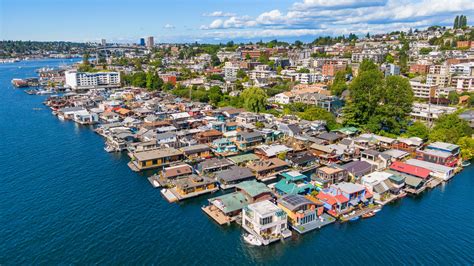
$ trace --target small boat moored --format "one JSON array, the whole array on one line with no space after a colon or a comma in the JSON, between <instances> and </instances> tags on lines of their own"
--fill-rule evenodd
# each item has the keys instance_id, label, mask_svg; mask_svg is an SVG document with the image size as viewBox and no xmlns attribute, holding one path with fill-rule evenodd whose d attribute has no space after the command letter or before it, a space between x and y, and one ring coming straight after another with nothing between
<instances>
[{"instance_id":1,"label":"small boat moored","mask_svg":"<svg viewBox=\"0 0 474 266\"><path fill-rule=\"evenodd\" d=\"M261 246L262 244L262 243L258 238L251 234L246 234L248 235L243 235L244 240L249 244L256 246Z\"/></svg>"},{"instance_id":2,"label":"small boat moored","mask_svg":"<svg viewBox=\"0 0 474 266\"><path fill-rule=\"evenodd\" d=\"M374 216L375 216L375 212L373 211L369 211L371 212L368 212L362 215L362 218L366 219L364 218L370 218Z\"/></svg>"},{"instance_id":3,"label":"small boat moored","mask_svg":"<svg viewBox=\"0 0 474 266\"><path fill-rule=\"evenodd\" d=\"M472 163L468 160L463 161L461 164L463 167L466 167L470 165Z\"/></svg>"},{"instance_id":4,"label":"small boat moored","mask_svg":"<svg viewBox=\"0 0 474 266\"><path fill-rule=\"evenodd\" d=\"M359 220L360 216L357 216L350 218L349 221L355 221Z\"/></svg>"}]
</instances>

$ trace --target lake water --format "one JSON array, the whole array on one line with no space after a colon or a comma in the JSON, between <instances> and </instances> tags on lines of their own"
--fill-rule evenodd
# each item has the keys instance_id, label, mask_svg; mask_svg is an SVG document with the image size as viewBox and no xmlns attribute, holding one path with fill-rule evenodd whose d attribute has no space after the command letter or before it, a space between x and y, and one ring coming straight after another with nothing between
<instances>
[{"instance_id":1,"label":"lake water","mask_svg":"<svg viewBox=\"0 0 474 266\"><path fill-rule=\"evenodd\" d=\"M96 263L115 264L122 263L180 265L198 264L213 265L221 264L232 265L275 264L285 265L308 264L330 265L365 264L452 264L473 265L474 258L474 167L470 166L448 183L424 194L418 198L406 198L399 202L385 207L374 218L343 224L334 224L313 232L300 236L295 233L291 239L265 247L250 247L244 243L238 226L219 227L199 209L206 201L206 196L176 204L170 204L163 199L158 190L152 188L145 177L131 171L126 165L128 157L104 152L104 140L89 128L58 120L42 103L46 96L30 96L10 84L11 79L35 76L35 69L45 66L56 66L69 60L38 60L0 65L0 264L19 264Z\"/></svg>"}]
</instances>

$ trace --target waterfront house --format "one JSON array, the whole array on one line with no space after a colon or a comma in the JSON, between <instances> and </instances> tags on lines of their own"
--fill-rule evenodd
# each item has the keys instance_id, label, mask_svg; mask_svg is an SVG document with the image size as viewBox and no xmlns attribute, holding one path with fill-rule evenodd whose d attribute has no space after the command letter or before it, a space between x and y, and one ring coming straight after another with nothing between
<instances>
[{"instance_id":1,"label":"waterfront house","mask_svg":"<svg viewBox=\"0 0 474 266\"><path fill-rule=\"evenodd\" d=\"M405 151L410 153L414 153L417 149L421 148L423 144L423 140L422 139L417 137L403 138L399 137L396 142L392 145L392 148Z\"/></svg>"},{"instance_id":2,"label":"waterfront house","mask_svg":"<svg viewBox=\"0 0 474 266\"><path fill-rule=\"evenodd\" d=\"M344 196L340 193L334 195L330 193L331 192L325 190L321 190L317 195L317 199L321 201L323 204L323 206L327 213L335 217L337 217L341 214L349 212L351 210L348 206L348 203L349 199Z\"/></svg>"},{"instance_id":3,"label":"waterfront house","mask_svg":"<svg viewBox=\"0 0 474 266\"><path fill-rule=\"evenodd\" d=\"M377 171L364 176L361 179L361 184L365 186L372 192L374 199L377 203L384 204L396 198L392 191L398 191L394 187L390 179L393 174L388 172L381 172Z\"/></svg>"},{"instance_id":4,"label":"waterfront house","mask_svg":"<svg viewBox=\"0 0 474 266\"><path fill-rule=\"evenodd\" d=\"M310 150L314 156L315 155L318 159L319 164L327 165L335 163L339 161L342 155L337 153L337 149L335 147L331 147L331 146L314 143L310 146Z\"/></svg>"},{"instance_id":5,"label":"waterfront house","mask_svg":"<svg viewBox=\"0 0 474 266\"><path fill-rule=\"evenodd\" d=\"M346 170L353 177L357 179L376 170L377 166L371 164L365 161L353 161L346 164L339 166L342 168Z\"/></svg>"},{"instance_id":6,"label":"waterfront house","mask_svg":"<svg viewBox=\"0 0 474 266\"><path fill-rule=\"evenodd\" d=\"M255 179L255 175L249 168L237 166L232 166L228 169L217 172L216 173L216 179L222 189L226 189L230 188L235 187L235 185L241 182L246 181L253 179Z\"/></svg>"},{"instance_id":7,"label":"waterfront house","mask_svg":"<svg viewBox=\"0 0 474 266\"><path fill-rule=\"evenodd\" d=\"M315 185L319 187L320 188L326 188L332 184L333 184L348 180L348 171L342 168L337 165L331 165L329 166L325 166L317 169L315 174L311 177Z\"/></svg>"},{"instance_id":8,"label":"waterfront house","mask_svg":"<svg viewBox=\"0 0 474 266\"><path fill-rule=\"evenodd\" d=\"M276 158L271 158L271 159L249 162L248 167L256 174L256 178L259 180L263 180L272 179L276 178L276 174L280 171L284 170L288 168L288 164L284 161L280 159Z\"/></svg>"},{"instance_id":9,"label":"waterfront house","mask_svg":"<svg viewBox=\"0 0 474 266\"><path fill-rule=\"evenodd\" d=\"M330 144L335 143L343 138L343 135L338 134L335 132L326 132L319 134L316 138L320 139Z\"/></svg>"},{"instance_id":10,"label":"waterfront house","mask_svg":"<svg viewBox=\"0 0 474 266\"><path fill-rule=\"evenodd\" d=\"M196 172L201 175L202 175L215 172L224 170L229 168L234 165L231 161L225 158L212 158L204 161L200 163L196 166Z\"/></svg>"},{"instance_id":11,"label":"waterfront house","mask_svg":"<svg viewBox=\"0 0 474 266\"><path fill-rule=\"evenodd\" d=\"M450 167L454 167L457 165L458 161L458 155L453 154L452 152L438 149L432 149L428 148L424 150L416 150L416 159L424 161L438 164Z\"/></svg>"},{"instance_id":12,"label":"waterfront house","mask_svg":"<svg viewBox=\"0 0 474 266\"><path fill-rule=\"evenodd\" d=\"M316 197L323 202L325 208L329 214L336 217L349 211L355 207L360 206L366 206L372 202L373 195L363 185L346 182L340 182L342 183L333 184L329 187L320 191Z\"/></svg>"},{"instance_id":13,"label":"waterfront house","mask_svg":"<svg viewBox=\"0 0 474 266\"><path fill-rule=\"evenodd\" d=\"M296 124L289 124L282 123L278 124L278 130L282 132L285 136L292 137L294 137L300 135L302 132L301 128Z\"/></svg>"},{"instance_id":14,"label":"waterfront house","mask_svg":"<svg viewBox=\"0 0 474 266\"><path fill-rule=\"evenodd\" d=\"M334 221L334 219L329 217L323 213L324 209L322 202L315 200L310 200L304 196L300 195L287 195L277 200L278 207L285 211L288 217L288 221L291 227L299 233L305 233L310 231L321 227L330 223Z\"/></svg>"},{"instance_id":15,"label":"waterfront house","mask_svg":"<svg viewBox=\"0 0 474 266\"><path fill-rule=\"evenodd\" d=\"M287 226L287 214L280 208L268 200L265 200L251 204L244 208L242 215L242 226L248 233L253 235L259 239L265 246L271 243L291 236L291 232Z\"/></svg>"},{"instance_id":16,"label":"waterfront house","mask_svg":"<svg viewBox=\"0 0 474 266\"><path fill-rule=\"evenodd\" d=\"M227 158L231 161L236 165L244 165L247 163L253 161L261 159L256 155L252 153L248 153L246 154L242 154L229 157Z\"/></svg>"},{"instance_id":17,"label":"waterfront house","mask_svg":"<svg viewBox=\"0 0 474 266\"><path fill-rule=\"evenodd\" d=\"M112 123L120 121L120 115L114 112L110 111L105 111L100 115L100 119L106 123Z\"/></svg>"},{"instance_id":18,"label":"waterfront house","mask_svg":"<svg viewBox=\"0 0 474 266\"><path fill-rule=\"evenodd\" d=\"M265 184L252 180L250 181L245 181L240 183L235 186L235 192L208 199L210 205L202 208L210 217L220 224L231 222L237 219L244 207L251 203L272 199L273 196L270 190Z\"/></svg>"},{"instance_id":19,"label":"waterfront house","mask_svg":"<svg viewBox=\"0 0 474 266\"><path fill-rule=\"evenodd\" d=\"M426 187L426 182L424 179L409 175L408 174L405 178L405 186L404 191L412 195L417 195L424 191Z\"/></svg>"},{"instance_id":20,"label":"waterfront house","mask_svg":"<svg viewBox=\"0 0 474 266\"><path fill-rule=\"evenodd\" d=\"M235 144L239 150L244 151L252 150L254 148L263 142L263 134L259 132L238 132L236 138Z\"/></svg>"},{"instance_id":21,"label":"waterfront house","mask_svg":"<svg viewBox=\"0 0 474 266\"><path fill-rule=\"evenodd\" d=\"M317 159L314 155L307 151L302 151L300 152L296 152L287 154L286 157L286 162L290 164L291 167L298 169L305 169L311 167L315 167L317 164Z\"/></svg>"},{"instance_id":22,"label":"waterfront house","mask_svg":"<svg viewBox=\"0 0 474 266\"><path fill-rule=\"evenodd\" d=\"M228 138L220 138L215 140L211 143L211 147L214 153L218 155L225 156L234 155L238 153L238 150L236 145Z\"/></svg>"},{"instance_id":23,"label":"waterfront house","mask_svg":"<svg viewBox=\"0 0 474 266\"><path fill-rule=\"evenodd\" d=\"M280 174L282 179L275 184L275 191L280 195L293 195L298 194L303 195L310 194L315 188L309 181L311 179L297 171L290 171Z\"/></svg>"},{"instance_id":24,"label":"waterfront house","mask_svg":"<svg viewBox=\"0 0 474 266\"><path fill-rule=\"evenodd\" d=\"M171 189L171 192L180 200L189 198L216 191L218 190L218 186L216 181L208 177L204 176L191 175L189 176L180 178L175 181L175 187Z\"/></svg>"},{"instance_id":25,"label":"waterfront house","mask_svg":"<svg viewBox=\"0 0 474 266\"><path fill-rule=\"evenodd\" d=\"M435 142L430 144L425 148L431 150L436 150L444 152L448 152L452 154L454 156L458 156L460 152L460 147L457 145L449 143L441 142Z\"/></svg>"},{"instance_id":26,"label":"waterfront house","mask_svg":"<svg viewBox=\"0 0 474 266\"><path fill-rule=\"evenodd\" d=\"M176 133L172 132L166 132L164 133L160 133L156 134L155 138L159 146L167 147L171 147L176 148L179 146L179 142L178 144Z\"/></svg>"},{"instance_id":27,"label":"waterfront house","mask_svg":"<svg viewBox=\"0 0 474 266\"><path fill-rule=\"evenodd\" d=\"M129 166L134 170L138 171L156 168L166 166L174 162L181 161L184 157L182 152L177 150L173 148L163 148L159 149L147 151L137 152L132 152L131 155L132 160Z\"/></svg>"},{"instance_id":28,"label":"waterfront house","mask_svg":"<svg viewBox=\"0 0 474 266\"><path fill-rule=\"evenodd\" d=\"M413 165L398 161L396 161L390 165L390 169L399 173L401 173L407 175L412 176L426 180L429 179L430 174L430 170L429 170L425 168Z\"/></svg>"},{"instance_id":29,"label":"waterfront house","mask_svg":"<svg viewBox=\"0 0 474 266\"><path fill-rule=\"evenodd\" d=\"M368 150L361 151L360 154L360 160L363 161L367 162L373 165L374 165L376 170L382 170L386 168L390 165L391 161L391 157L378 151L370 149L366 149Z\"/></svg>"},{"instance_id":30,"label":"waterfront house","mask_svg":"<svg viewBox=\"0 0 474 266\"><path fill-rule=\"evenodd\" d=\"M155 140L149 140L151 141L139 142L130 143L127 145L127 149L130 153L133 152L137 152L153 150L158 148L157 141Z\"/></svg>"},{"instance_id":31,"label":"waterfront house","mask_svg":"<svg viewBox=\"0 0 474 266\"><path fill-rule=\"evenodd\" d=\"M206 131L197 133L195 137L198 143L203 144L210 143L217 139L221 138L223 136L222 132L219 131L214 129L211 129Z\"/></svg>"},{"instance_id":32,"label":"waterfront house","mask_svg":"<svg viewBox=\"0 0 474 266\"><path fill-rule=\"evenodd\" d=\"M403 150L394 149L390 149L383 152L381 153L389 157L392 162L396 160L402 160L410 155L411 154Z\"/></svg>"},{"instance_id":33,"label":"waterfront house","mask_svg":"<svg viewBox=\"0 0 474 266\"><path fill-rule=\"evenodd\" d=\"M284 145L280 144L273 144L269 145L264 144L257 146L256 145L254 152L254 153L262 158L267 159L274 157L275 157L281 154L285 154L292 151L292 149Z\"/></svg>"},{"instance_id":34,"label":"waterfront house","mask_svg":"<svg viewBox=\"0 0 474 266\"><path fill-rule=\"evenodd\" d=\"M196 145L188 146L180 148L180 149L183 153L185 157L191 160L198 159L206 159L212 157L211 149L208 145L204 144L198 144Z\"/></svg>"},{"instance_id":35,"label":"waterfront house","mask_svg":"<svg viewBox=\"0 0 474 266\"><path fill-rule=\"evenodd\" d=\"M97 123L99 120L99 118L97 114L89 111L87 110L81 110L73 113L73 118L71 119L77 123L84 125L91 125Z\"/></svg>"},{"instance_id":36,"label":"waterfront house","mask_svg":"<svg viewBox=\"0 0 474 266\"><path fill-rule=\"evenodd\" d=\"M191 175L193 170L191 166L187 164L181 164L179 165L162 168L164 169L161 172L161 177L166 180L170 180L175 179L182 177Z\"/></svg>"},{"instance_id":37,"label":"waterfront house","mask_svg":"<svg viewBox=\"0 0 474 266\"><path fill-rule=\"evenodd\" d=\"M421 160L415 159L408 159L405 164L412 165L417 167L421 167L430 171L430 175L435 178L441 179L442 181L446 181L453 177L455 173L455 168L439 164Z\"/></svg>"}]
</instances>

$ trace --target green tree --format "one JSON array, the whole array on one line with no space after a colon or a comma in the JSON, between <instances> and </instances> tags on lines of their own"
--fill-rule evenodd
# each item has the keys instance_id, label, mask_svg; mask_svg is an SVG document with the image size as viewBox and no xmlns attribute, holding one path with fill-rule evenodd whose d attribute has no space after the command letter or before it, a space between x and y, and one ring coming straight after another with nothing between
<instances>
[{"instance_id":1,"label":"green tree","mask_svg":"<svg viewBox=\"0 0 474 266\"><path fill-rule=\"evenodd\" d=\"M447 114L441 115L435 123L435 125L431 131L429 138L432 141L440 141L452 143L457 143L460 138L465 137L471 137L473 131L469 126L468 122L458 117L458 113Z\"/></svg>"},{"instance_id":2,"label":"green tree","mask_svg":"<svg viewBox=\"0 0 474 266\"><path fill-rule=\"evenodd\" d=\"M455 29L459 28L459 16L456 16L453 24L453 29Z\"/></svg>"},{"instance_id":3,"label":"green tree","mask_svg":"<svg viewBox=\"0 0 474 266\"><path fill-rule=\"evenodd\" d=\"M393 56L391 54L387 54L385 58L385 62L390 63L394 63L394 61L395 61Z\"/></svg>"},{"instance_id":4,"label":"green tree","mask_svg":"<svg viewBox=\"0 0 474 266\"><path fill-rule=\"evenodd\" d=\"M326 121L326 125L330 130L334 129L338 127L338 125L334 116L334 115L324 109L315 106L311 106L307 108L304 111L299 113L298 116L302 119L310 121L321 120Z\"/></svg>"},{"instance_id":5,"label":"green tree","mask_svg":"<svg viewBox=\"0 0 474 266\"><path fill-rule=\"evenodd\" d=\"M348 87L346 83L346 75L345 71L338 71L335 75L332 85L331 84L330 89L333 95L339 96L341 95L343 91L345 91Z\"/></svg>"},{"instance_id":6,"label":"green tree","mask_svg":"<svg viewBox=\"0 0 474 266\"><path fill-rule=\"evenodd\" d=\"M260 129L264 127L264 123L262 122L259 121L255 122L255 127L258 129Z\"/></svg>"},{"instance_id":7,"label":"green tree","mask_svg":"<svg viewBox=\"0 0 474 266\"><path fill-rule=\"evenodd\" d=\"M418 137L422 139L428 139L429 134L429 130L427 126L424 123L416 121L417 122L415 122L407 128L407 130L405 134L406 135L409 137Z\"/></svg>"},{"instance_id":8,"label":"green tree","mask_svg":"<svg viewBox=\"0 0 474 266\"><path fill-rule=\"evenodd\" d=\"M455 105L459 103L459 96L456 91L451 91L450 93L449 91L448 98L449 100L452 105Z\"/></svg>"},{"instance_id":9,"label":"green tree","mask_svg":"<svg viewBox=\"0 0 474 266\"><path fill-rule=\"evenodd\" d=\"M216 54L212 54L211 57L211 65L214 66L219 66L221 63L219 59Z\"/></svg>"},{"instance_id":10,"label":"green tree","mask_svg":"<svg viewBox=\"0 0 474 266\"><path fill-rule=\"evenodd\" d=\"M240 96L243 100L243 104L244 108L248 111L259 113L265 110L266 110L266 106L267 96L264 90L260 88L255 87L251 87L246 89L242 92Z\"/></svg>"},{"instance_id":11,"label":"green tree","mask_svg":"<svg viewBox=\"0 0 474 266\"><path fill-rule=\"evenodd\" d=\"M310 73L310 70L306 68L301 68L296 72L301 73Z\"/></svg>"},{"instance_id":12,"label":"green tree","mask_svg":"<svg viewBox=\"0 0 474 266\"><path fill-rule=\"evenodd\" d=\"M372 61L367 59L365 59L360 63L359 70L359 75L364 72L366 71L373 70L378 70L378 68L376 64Z\"/></svg>"},{"instance_id":13,"label":"green tree","mask_svg":"<svg viewBox=\"0 0 474 266\"><path fill-rule=\"evenodd\" d=\"M407 117L411 110L413 101L413 92L407 79L400 76L391 76L384 79L382 73L377 70L369 70L361 73L350 85L350 98L344 110L344 124L354 126L361 126L372 132L384 131L388 133L397 134L407 125Z\"/></svg>"},{"instance_id":14,"label":"green tree","mask_svg":"<svg viewBox=\"0 0 474 266\"><path fill-rule=\"evenodd\" d=\"M240 79L243 79L247 77L247 73L242 69L239 69L237 72L236 77Z\"/></svg>"},{"instance_id":15,"label":"green tree","mask_svg":"<svg viewBox=\"0 0 474 266\"><path fill-rule=\"evenodd\" d=\"M461 156L463 160L472 160L474 157L474 138L473 138L469 136L464 136L466 137L462 137L458 140L457 145L459 145L461 150Z\"/></svg>"}]
</instances>

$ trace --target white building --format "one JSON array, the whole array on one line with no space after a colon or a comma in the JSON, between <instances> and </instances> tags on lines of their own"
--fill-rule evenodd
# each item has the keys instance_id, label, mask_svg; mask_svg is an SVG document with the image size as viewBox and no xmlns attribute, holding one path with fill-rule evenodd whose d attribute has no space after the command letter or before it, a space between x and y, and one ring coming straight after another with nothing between
<instances>
[{"instance_id":1,"label":"white building","mask_svg":"<svg viewBox=\"0 0 474 266\"><path fill-rule=\"evenodd\" d=\"M420 103L414 103L410 115L413 119L423 121L429 121L438 119L442 114L449 114L454 113L457 109L454 107L441 106L432 104Z\"/></svg>"},{"instance_id":2,"label":"white building","mask_svg":"<svg viewBox=\"0 0 474 266\"><path fill-rule=\"evenodd\" d=\"M289 91L285 92L283 92L275 95L274 98L274 102L281 104L288 104L293 102L296 95L293 93Z\"/></svg>"},{"instance_id":3,"label":"white building","mask_svg":"<svg viewBox=\"0 0 474 266\"><path fill-rule=\"evenodd\" d=\"M453 76L451 79L451 86L455 87L457 90L461 91L465 91L470 92L474 91L474 76L461 75L459 76Z\"/></svg>"},{"instance_id":4,"label":"white building","mask_svg":"<svg viewBox=\"0 0 474 266\"><path fill-rule=\"evenodd\" d=\"M291 232L288 228L287 221L287 214L280 208L268 200L263 201L251 204L244 208L242 214L242 227L249 233L257 237L265 246L271 243L291 236Z\"/></svg>"},{"instance_id":5,"label":"white building","mask_svg":"<svg viewBox=\"0 0 474 266\"><path fill-rule=\"evenodd\" d=\"M226 62L224 68L224 74L225 80L227 80L232 81L237 79L237 74L240 68L238 65L231 62Z\"/></svg>"},{"instance_id":6,"label":"white building","mask_svg":"<svg viewBox=\"0 0 474 266\"><path fill-rule=\"evenodd\" d=\"M411 86L414 94L414 97L428 99L435 96L435 94L437 87L436 85L431 85L424 83L422 83L418 81L413 81L414 80L410 81L410 83Z\"/></svg>"},{"instance_id":7,"label":"white building","mask_svg":"<svg viewBox=\"0 0 474 266\"><path fill-rule=\"evenodd\" d=\"M84 72L80 72L72 70L73 71L65 71L65 84L75 90L85 90L99 88L112 88L120 86L120 72L100 72L94 73Z\"/></svg>"},{"instance_id":8,"label":"white building","mask_svg":"<svg viewBox=\"0 0 474 266\"><path fill-rule=\"evenodd\" d=\"M454 168L443 165L416 159L408 159L406 162L407 164L412 165L430 170L431 171L430 175L433 177L446 181L453 177L455 173L455 169Z\"/></svg>"},{"instance_id":9,"label":"white building","mask_svg":"<svg viewBox=\"0 0 474 266\"><path fill-rule=\"evenodd\" d=\"M426 84L430 86L435 85L436 85L440 87L448 87L450 84L450 77L449 75L435 74L429 74L427 75Z\"/></svg>"},{"instance_id":10,"label":"white building","mask_svg":"<svg viewBox=\"0 0 474 266\"><path fill-rule=\"evenodd\" d=\"M451 65L449 70L450 74L467 75L473 75L474 73L474 62L471 62L469 63L455 64Z\"/></svg>"},{"instance_id":11,"label":"white building","mask_svg":"<svg viewBox=\"0 0 474 266\"><path fill-rule=\"evenodd\" d=\"M318 79L318 74L314 73L298 73L298 74L296 77L296 81L298 81L303 84L310 84L315 83L321 80Z\"/></svg>"},{"instance_id":12,"label":"white building","mask_svg":"<svg viewBox=\"0 0 474 266\"><path fill-rule=\"evenodd\" d=\"M367 59L377 63L383 62L385 56L384 53L373 51L364 51L360 53L353 53L351 59L354 62L361 62L365 59Z\"/></svg>"},{"instance_id":13,"label":"white building","mask_svg":"<svg viewBox=\"0 0 474 266\"><path fill-rule=\"evenodd\" d=\"M147 39L146 44L147 48L152 48L154 45L154 37L152 36L151 36L147 37Z\"/></svg>"}]
</instances>

